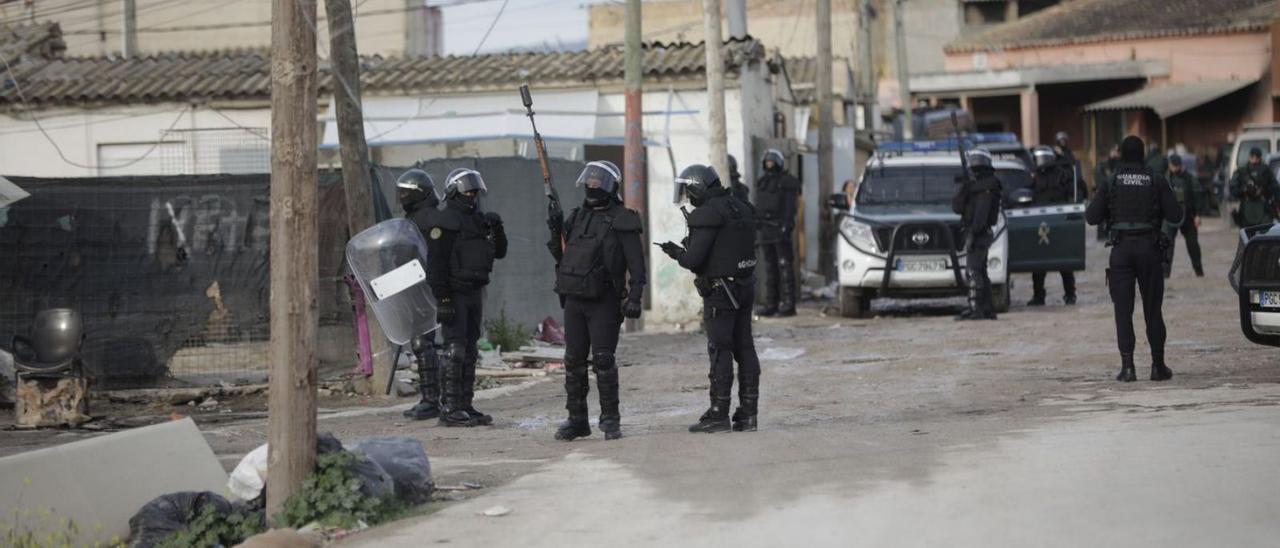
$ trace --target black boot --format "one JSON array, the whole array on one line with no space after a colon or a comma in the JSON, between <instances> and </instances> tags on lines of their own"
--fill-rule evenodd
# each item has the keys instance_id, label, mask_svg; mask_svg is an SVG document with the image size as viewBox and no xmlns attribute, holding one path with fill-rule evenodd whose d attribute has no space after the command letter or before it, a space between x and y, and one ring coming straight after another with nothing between
<instances>
[{"instance_id":1,"label":"black boot","mask_svg":"<svg viewBox=\"0 0 1280 548\"><path fill-rule=\"evenodd\" d=\"M434 346L420 345L415 340L414 349L419 377L419 387L421 395L421 401L412 408L403 412L404 416L416 420L425 420L439 417L441 413L440 368L439 357Z\"/></svg>"},{"instance_id":2,"label":"black boot","mask_svg":"<svg viewBox=\"0 0 1280 548\"><path fill-rule=\"evenodd\" d=\"M1031 300L1026 303L1026 306L1031 307L1036 307L1043 306L1046 304L1045 295L1035 295Z\"/></svg>"},{"instance_id":3,"label":"black boot","mask_svg":"<svg viewBox=\"0 0 1280 548\"><path fill-rule=\"evenodd\" d=\"M1204 273L1202 265L1197 264L1193 266L1194 272L1196 277L1204 277Z\"/></svg>"},{"instance_id":4,"label":"black boot","mask_svg":"<svg viewBox=\"0 0 1280 548\"><path fill-rule=\"evenodd\" d=\"M757 431L757 400L740 398L739 406L734 412L732 418L732 430L736 432Z\"/></svg>"},{"instance_id":5,"label":"black boot","mask_svg":"<svg viewBox=\"0 0 1280 548\"><path fill-rule=\"evenodd\" d=\"M555 440L570 441L577 438L591 436L591 430L589 425L587 399L589 388L585 358L577 359L566 356L565 365L565 379L564 384L566 395L566 409L568 413L568 419L560 424L555 434Z\"/></svg>"},{"instance_id":6,"label":"black boot","mask_svg":"<svg viewBox=\"0 0 1280 548\"><path fill-rule=\"evenodd\" d=\"M439 425L449 427L471 427L479 425L465 409L466 397L464 382L466 378L464 365L460 347L451 347L445 360L443 373L444 389L443 409L439 418Z\"/></svg>"},{"instance_id":7,"label":"black boot","mask_svg":"<svg viewBox=\"0 0 1280 548\"><path fill-rule=\"evenodd\" d=\"M1116 378L1117 381L1124 382L1132 382L1136 381L1136 373L1132 354L1122 354L1122 368Z\"/></svg>"},{"instance_id":8,"label":"black boot","mask_svg":"<svg viewBox=\"0 0 1280 548\"><path fill-rule=\"evenodd\" d=\"M1164 381L1172 379L1173 375L1173 371L1164 363L1163 355L1153 354L1153 356L1150 379L1152 381Z\"/></svg>"},{"instance_id":9,"label":"black boot","mask_svg":"<svg viewBox=\"0 0 1280 548\"><path fill-rule=\"evenodd\" d=\"M700 418L698 423L690 426L688 430L693 433L712 433L729 431L731 428L729 413L730 402L729 398L712 398L710 407Z\"/></svg>"},{"instance_id":10,"label":"black boot","mask_svg":"<svg viewBox=\"0 0 1280 548\"><path fill-rule=\"evenodd\" d=\"M599 427L604 433L606 440L614 440L623 437L620 425L619 376L613 356L596 355L595 363L601 411Z\"/></svg>"},{"instance_id":11,"label":"black boot","mask_svg":"<svg viewBox=\"0 0 1280 548\"><path fill-rule=\"evenodd\" d=\"M777 315L779 310L776 304L772 305L764 305L756 308L756 315L763 317L772 317Z\"/></svg>"},{"instance_id":12,"label":"black boot","mask_svg":"<svg viewBox=\"0 0 1280 548\"><path fill-rule=\"evenodd\" d=\"M1072 294L1068 294L1064 296L1064 304L1069 306L1077 304L1077 297L1073 292Z\"/></svg>"},{"instance_id":13,"label":"black boot","mask_svg":"<svg viewBox=\"0 0 1280 548\"><path fill-rule=\"evenodd\" d=\"M464 372L463 388L465 393L463 409L468 413L477 424L482 425L491 425L493 422L493 417L477 410L473 407L475 379L475 371L477 363L477 357L472 356L468 356Z\"/></svg>"},{"instance_id":14,"label":"black boot","mask_svg":"<svg viewBox=\"0 0 1280 548\"><path fill-rule=\"evenodd\" d=\"M796 315L797 286L795 277L794 266L790 262L780 261L779 268L779 292L780 296L777 316L781 317L791 317Z\"/></svg>"}]
</instances>

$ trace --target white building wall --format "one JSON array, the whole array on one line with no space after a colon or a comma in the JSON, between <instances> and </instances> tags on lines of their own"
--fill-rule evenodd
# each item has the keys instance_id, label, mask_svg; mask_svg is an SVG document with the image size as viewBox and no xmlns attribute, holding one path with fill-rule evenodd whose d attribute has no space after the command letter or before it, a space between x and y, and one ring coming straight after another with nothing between
<instances>
[{"instance_id":1,"label":"white building wall","mask_svg":"<svg viewBox=\"0 0 1280 548\"><path fill-rule=\"evenodd\" d=\"M179 164L184 160L159 156L173 153L174 147L169 145L153 147L170 128L177 130L254 128L267 130L269 135L270 113L268 108L222 110L172 103L151 105L112 107L92 110L66 109L40 111L36 115L47 136L42 133L29 115L0 114L0 174L43 177L83 177L131 174L165 174L160 166ZM170 135L169 141L181 141L183 131ZM111 149L100 154L100 146ZM126 150L137 151L132 156Z\"/></svg>"}]
</instances>

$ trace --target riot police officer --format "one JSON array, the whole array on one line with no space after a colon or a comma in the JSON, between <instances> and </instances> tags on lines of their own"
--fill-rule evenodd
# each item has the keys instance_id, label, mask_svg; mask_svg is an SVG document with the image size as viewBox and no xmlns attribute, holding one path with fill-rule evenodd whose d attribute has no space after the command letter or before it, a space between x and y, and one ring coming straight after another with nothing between
<instances>
[{"instance_id":1,"label":"riot police officer","mask_svg":"<svg viewBox=\"0 0 1280 548\"><path fill-rule=\"evenodd\" d=\"M1100 184L1085 213L1089 224L1108 222L1111 229L1111 251L1107 277L1114 308L1118 345L1123 366L1116 379L1125 383L1137 380L1133 358L1135 338L1132 320L1135 282L1141 294L1148 341L1151 347L1152 359L1151 380L1162 381L1173 377L1163 358L1166 333L1162 313L1164 282L1162 269L1164 240L1161 231L1176 228L1182 219L1182 211L1167 180L1144 164L1143 140L1135 136L1128 136L1121 142L1121 165L1115 176L1104 184Z\"/></svg>"},{"instance_id":2,"label":"riot police officer","mask_svg":"<svg viewBox=\"0 0 1280 548\"><path fill-rule=\"evenodd\" d=\"M479 172L459 167L450 173L445 184L446 201L443 207L431 220L427 239L429 257L427 280L438 303L437 318L443 329L447 360L444 370L444 399L440 424L444 426L474 426L492 424L492 417L476 410L473 405L475 372L478 356L477 343L481 333L483 318L482 289L488 284L494 261L505 257L508 243L501 218L497 213L480 211L480 199L488 190Z\"/></svg>"},{"instance_id":3,"label":"riot police officer","mask_svg":"<svg viewBox=\"0 0 1280 548\"><path fill-rule=\"evenodd\" d=\"M1273 173L1263 162L1261 149L1255 147L1250 150L1247 165L1236 170L1230 182L1230 194L1241 202L1234 216L1237 224L1242 227L1271 223L1276 219L1277 202L1280 198L1280 188Z\"/></svg>"},{"instance_id":4,"label":"riot police officer","mask_svg":"<svg viewBox=\"0 0 1280 548\"><path fill-rule=\"evenodd\" d=\"M753 342L751 304L754 298L755 239L756 221L752 206L732 196L723 186L713 167L693 164L684 170L677 179L677 201L687 198L695 208L687 217L689 232L687 248L671 242L659 244L665 253L696 275L695 285L703 300L703 321L708 340L710 368L710 406L697 423L689 427L689 432L755 431L757 426L760 366ZM730 420L729 409L734 378L733 362L738 362L739 406Z\"/></svg>"},{"instance_id":5,"label":"riot police officer","mask_svg":"<svg viewBox=\"0 0 1280 548\"><path fill-rule=\"evenodd\" d=\"M1095 184L1100 185L1111 179L1119 168L1120 162L1119 145L1117 144L1112 146L1109 152L1108 157L1104 162L1100 162L1096 168L1095 173ZM1105 223L1098 225L1096 232L1096 240L1105 242L1108 238L1108 231Z\"/></svg>"},{"instance_id":6,"label":"riot police officer","mask_svg":"<svg viewBox=\"0 0 1280 548\"><path fill-rule=\"evenodd\" d=\"M1033 204L1038 205L1059 205L1073 202L1075 198L1075 190L1073 186L1076 182L1071 159L1060 156L1051 147L1040 146L1033 149L1033 156L1036 166L1033 176ZM1036 271L1032 273L1033 289L1033 296L1026 306L1044 306L1046 297L1045 283L1047 271ZM1062 270L1060 274L1064 291L1063 302L1067 305L1074 305L1077 301L1074 271Z\"/></svg>"},{"instance_id":7,"label":"riot police officer","mask_svg":"<svg viewBox=\"0 0 1280 548\"><path fill-rule=\"evenodd\" d=\"M439 351L436 341L436 333L433 331L414 338L411 342L411 347L417 366L419 377L420 402L412 408L403 412L404 416L418 421L439 417L441 400ZM415 223L426 240L434 216L439 213L438 207L440 202L433 180L425 171L416 168L405 171L396 181L398 198L407 218Z\"/></svg>"},{"instance_id":8,"label":"riot police officer","mask_svg":"<svg viewBox=\"0 0 1280 548\"><path fill-rule=\"evenodd\" d=\"M1171 247L1175 243L1179 231L1184 236L1186 248L1196 277L1204 277L1201 259L1201 252L1198 240L1198 228L1200 224L1199 211L1201 195L1199 182L1183 168L1183 161L1180 155L1174 154L1169 157L1169 180L1176 199L1183 212L1183 220L1180 226L1166 232ZM1164 275L1167 279L1170 275L1172 263L1166 262Z\"/></svg>"},{"instance_id":9,"label":"riot police officer","mask_svg":"<svg viewBox=\"0 0 1280 548\"><path fill-rule=\"evenodd\" d=\"M750 191L748 187L742 182L742 177L739 171L736 158L732 155L728 155L728 165L730 172L730 193L741 201L749 203L750 201L749 197Z\"/></svg>"},{"instance_id":10,"label":"riot police officer","mask_svg":"<svg viewBox=\"0 0 1280 548\"><path fill-rule=\"evenodd\" d=\"M759 222L759 242L763 248L763 256L765 263L765 305L757 312L762 316L795 316L797 288L796 284L792 235L794 230L798 195L801 187L800 182L785 171L785 160L781 152L770 148L763 156L762 163L764 174L758 180L755 187L756 197L754 205Z\"/></svg>"},{"instance_id":11,"label":"riot police officer","mask_svg":"<svg viewBox=\"0 0 1280 548\"><path fill-rule=\"evenodd\" d=\"M952 202L953 211L961 215L961 225L965 234L966 274L968 286L968 305L965 311L956 316L955 320L993 320L997 317L993 309L990 279L987 272L988 252L994 238L992 227L997 223L1000 209L1001 184L994 171L990 153L982 148L967 152L967 158L973 178L962 181Z\"/></svg>"},{"instance_id":12,"label":"riot police officer","mask_svg":"<svg viewBox=\"0 0 1280 548\"><path fill-rule=\"evenodd\" d=\"M621 175L617 167L608 161L588 162L576 184L586 190L582 207L573 209L566 218L553 216L549 222L551 238L547 245L557 263L555 290L564 300L565 366L566 407L569 417L556 431L555 439L566 441L590 435L587 400L589 389L587 366L589 353L595 371L601 409L599 425L607 440L621 438L619 402L619 379L615 355L622 318L639 318L642 310L642 299L646 278L643 245L641 241L642 223L639 213L623 206L619 195Z\"/></svg>"}]
</instances>

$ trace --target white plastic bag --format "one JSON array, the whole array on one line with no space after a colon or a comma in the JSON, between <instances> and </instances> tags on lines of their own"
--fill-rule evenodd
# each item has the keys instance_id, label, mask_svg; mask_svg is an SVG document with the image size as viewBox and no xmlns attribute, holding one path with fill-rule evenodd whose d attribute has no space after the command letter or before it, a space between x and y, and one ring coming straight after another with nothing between
<instances>
[{"instance_id":1,"label":"white plastic bag","mask_svg":"<svg viewBox=\"0 0 1280 548\"><path fill-rule=\"evenodd\" d=\"M263 444L246 455L234 469L230 475L228 482L228 489L233 495L241 500L248 501L255 499L261 494L265 486L268 467L268 444Z\"/></svg>"}]
</instances>

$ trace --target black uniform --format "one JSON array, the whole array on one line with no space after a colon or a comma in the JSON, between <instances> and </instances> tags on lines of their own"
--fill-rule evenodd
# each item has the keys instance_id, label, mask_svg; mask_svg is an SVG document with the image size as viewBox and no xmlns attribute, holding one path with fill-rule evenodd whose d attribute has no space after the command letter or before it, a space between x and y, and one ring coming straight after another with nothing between
<instances>
[{"instance_id":1,"label":"black uniform","mask_svg":"<svg viewBox=\"0 0 1280 548\"><path fill-rule=\"evenodd\" d=\"M1122 165L1110 182L1100 185L1085 214L1089 224L1109 223L1111 228L1111 252L1107 277L1114 308L1118 345L1122 360L1122 370L1117 380L1128 381L1136 380L1133 362L1135 338L1132 320L1135 282L1142 297L1147 334L1152 354L1152 380L1164 380L1173 376L1164 363L1165 325L1162 317L1163 273L1162 227L1175 227L1182 221L1182 211L1167 180L1144 165L1141 139L1130 136L1121 144Z\"/></svg>"},{"instance_id":2,"label":"black uniform","mask_svg":"<svg viewBox=\"0 0 1280 548\"><path fill-rule=\"evenodd\" d=\"M1277 205L1280 200L1280 188L1272 171L1263 163L1250 163L1237 169L1230 182L1230 194L1240 202L1239 209L1234 215L1237 224L1242 227L1272 223L1276 218Z\"/></svg>"},{"instance_id":3,"label":"black uniform","mask_svg":"<svg viewBox=\"0 0 1280 548\"><path fill-rule=\"evenodd\" d=\"M492 418L475 410L472 404L478 351L477 343L481 335L483 318L483 288L488 285L494 261L505 257L508 243L500 218L494 213L481 213L462 196L448 198L443 208L432 218L428 235L428 252L431 259L428 264L427 280L439 303L438 318L442 326L447 358L444 377L444 406L446 414L441 417L441 424L471 426L491 423Z\"/></svg>"},{"instance_id":4,"label":"black uniform","mask_svg":"<svg viewBox=\"0 0 1280 548\"><path fill-rule=\"evenodd\" d=\"M1072 187L1078 180L1072 170L1071 159L1065 157L1062 161L1037 167L1033 175L1034 205L1057 205L1075 202L1076 190ZM1033 289L1033 298L1027 305L1038 306L1045 304L1046 296L1045 283L1047 271L1036 271L1032 273ZM1060 273L1064 290L1064 303L1073 305L1076 301L1075 272L1063 269Z\"/></svg>"},{"instance_id":5,"label":"black uniform","mask_svg":"<svg viewBox=\"0 0 1280 548\"><path fill-rule=\"evenodd\" d=\"M620 438L619 379L615 355L624 308L629 307L638 313L647 279L641 238L642 224L639 214L610 199L603 208L595 208L587 204L570 212L560 230L553 230L548 246L557 264L556 291L564 300L565 359L568 421L557 434L558 439L569 439L589 435L587 398L589 387L587 367L589 354L596 374L601 410L599 425L609 439Z\"/></svg>"},{"instance_id":6,"label":"black uniform","mask_svg":"<svg viewBox=\"0 0 1280 548\"><path fill-rule=\"evenodd\" d=\"M441 396L440 385L441 366L436 331L432 332L414 338L411 342L411 347L416 363L419 376L419 385L421 400L419 404L404 412L405 416L417 419L436 418L440 413ZM439 213L439 201L434 193L427 193L425 199L409 204L405 204L405 217L414 222L423 234L424 240L428 237L433 217Z\"/></svg>"},{"instance_id":7,"label":"black uniform","mask_svg":"<svg viewBox=\"0 0 1280 548\"><path fill-rule=\"evenodd\" d=\"M1000 209L1001 183L990 166L973 166L974 180L965 181L953 199L953 210L961 216L962 227L966 236L966 269L968 288L968 309L955 319L995 319L996 315L993 309L991 285L987 270L989 248L995 239L991 228L997 223Z\"/></svg>"},{"instance_id":8,"label":"black uniform","mask_svg":"<svg viewBox=\"0 0 1280 548\"><path fill-rule=\"evenodd\" d=\"M1099 163L1095 171L1095 184L1101 185L1110 180L1119 168L1120 162L1119 157L1109 157L1103 162ZM1098 225L1096 232L1096 237L1098 241L1106 241L1108 238L1108 230L1104 222Z\"/></svg>"},{"instance_id":9,"label":"black uniform","mask_svg":"<svg viewBox=\"0 0 1280 548\"><path fill-rule=\"evenodd\" d=\"M776 314L791 315L795 313L797 290L794 260L793 237L798 196L801 186L797 179L784 171L780 164L776 164L773 170L765 170L765 174L757 181L755 188L756 195L754 204L759 226L759 242L763 250L765 282L765 305L760 315L771 315Z\"/></svg>"},{"instance_id":10,"label":"black uniform","mask_svg":"<svg viewBox=\"0 0 1280 548\"><path fill-rule=\"evenodd\" d=\"M1180 226L1171 229L1166 232L1171 245L1176 244L1177 235L1180 231L1184 237L1187 251L1196 275L1203 277L1203 269L1201 259L1201 251L1198 241L1198 231L1195 222L1199 215L1203 195L1200 191L1201 185L1186 170L1174 174L1171 170L1169 178L1175 197L1184 214L1183 220ZM1166 263L1165 277L1169 276L1172 263Z\"/></svg>"},{"instance_id":11,"label":"black uniform","mask_svg":"<svg viewBox=\"0 0 1280 548\"><path fill-rule=\"evenodd\" d=\"M728 429L729 409L734 378L733 363L738 362L739 406L732 418L734 430L754 430L758 408L760 365L753 343L751 304L754 300L755 237L756 221L752 206L730 195L717 183L711 188L709 198L688 215L689 236L687 248L676 251L673 255L681 266L696 274L696 286L703 299L703 320L707 336L710 365L710 407L691 431L714 432Z\"/></svg>"}]
</instances>

